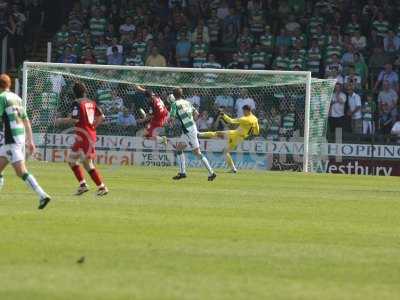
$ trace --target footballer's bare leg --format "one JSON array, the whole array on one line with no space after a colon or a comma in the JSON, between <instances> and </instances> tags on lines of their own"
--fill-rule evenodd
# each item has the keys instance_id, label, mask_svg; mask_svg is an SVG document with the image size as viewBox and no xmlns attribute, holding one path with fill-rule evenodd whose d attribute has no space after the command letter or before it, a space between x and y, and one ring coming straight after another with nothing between
<instances>
[{"instance_id":1,"label":"footballer's bare leg","mask_svg":"<svg viewBox=\"0 0 400 300\"><path fill-rule=\"evenodd\" d=\"M3 172L4 170L7 166L9 162L8 162L7 158L3 157L0 157L0 190L2 189L4 185L4 181Z\"/></svg>"},{"instance_id":2,"label":"footballer's bare leg","mask_svg":"<svg viewBox=\"0 0 400 300\"><path fill-rule=\"evenodd\" d=\"M89 191L89 188L84 177L83 171L79 163L80 158L80 154L79 153L71 152L68 158L68 164L74 174L75 177L79 183L79 186L75 194L77 196L81 195Z\"/></svg>"},{"instance_id":3,"label":"footballer's bare leg","mask_svg":"<svg viewBox=\"0 0 400 300\"><path fill-rule=\"evenodd\" d=\"M216 175L213 170L209 163L208 159L202 154L200 148L197 148L193 150L193 152L199 160L201 160L203 164L206 168L209 174L208 179L208 181L213 181L216 177Z\"/></svg>"},{"instance_id":4,"label":"footballer's bare leg","mask_svg":"<svg viewBox=\"0 0 400 300\"><path fill-rule=\"evenodd\" d=\"M50 196L44 191L38 183L33 175L29 173L26 167L25 162L24 160L12 163L12 165L15 171L16 175L22 179L27 185L30 188L39 196L39 205L38 209L44 209L51 200Z\"/></svg>"},{"instance_id":5,"label":"footballer's bare leg","mask_svg":"<svg viewBox=\"0 0 400 300\"><path fill-rule=\"evenodd\" d=\"M179 180L183 179L187 177L186 172L186 163L185 158L184 151L186 147L186 144L182 143L178 143L176 149L176 158L179 169L179 173L175 176L174 175L173 180Z\"/></svg>"},{"instance_id":6,"label":"footballer's bare leg","mask_svg":"<svg viewBox=\"0 0 400 300\"><path fill-rule=\"evenodd\" d=\"M94 163L92 159L88 158L86 158L83 162L84 167L97 187L98 188L97 193L98 196L104 196L108 194L108 189L105 185L103 181L99 171L96 168Z\"/></svg>"}]
</instances>

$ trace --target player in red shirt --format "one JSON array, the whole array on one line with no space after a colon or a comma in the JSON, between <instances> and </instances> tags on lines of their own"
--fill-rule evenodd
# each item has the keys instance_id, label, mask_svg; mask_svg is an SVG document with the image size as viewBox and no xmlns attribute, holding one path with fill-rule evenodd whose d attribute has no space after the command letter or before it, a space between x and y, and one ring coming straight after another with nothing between
<instances>
[{"instance_id":1,"label":"player in red shirt","mask_svg":"<svg viewBox=\"0 0 400 300\"><path fill-rule=\"evenodd\" d=\"M151 90L148 90L140 86L136 86L136 90L143 93L147 99L150 106L150 113L147 115L141 108L141 112L143 119L140 121L144 122L148 122L144 130L144 137L151 139L155 139L165 143L166 139L165 137L161 137L157 136L157 130L164 127L165 123L167 122L169 113L164 103L159 96L155 95Z\"/></svg>"},{"instance_id":2,"label":"player in red shirt","mask_svg":"<svg viewBox=\"0 0 400 300\"><path fill-rule=\"evenodd\" d=\"M58 124L71 124L75 126L75 142L72 146L72 151L69 156L69 165L78 181L80 185L75 195L81 195L89 190L88 186L84 178L83 172L79 162L82 161L84 167L98 188L97 195L100 196L105 196L109 191L103 182L99 173L94 164L94 160L96 156L96 152L95 148L96 142L96 128L103 122L105 118L101 110L94 101L86 98L86 88L82 83L76 82L73 88L74 95L76 99L73 104L71 116L67 118L60 118L55 122Z\"/></svg>"}]
</instances>

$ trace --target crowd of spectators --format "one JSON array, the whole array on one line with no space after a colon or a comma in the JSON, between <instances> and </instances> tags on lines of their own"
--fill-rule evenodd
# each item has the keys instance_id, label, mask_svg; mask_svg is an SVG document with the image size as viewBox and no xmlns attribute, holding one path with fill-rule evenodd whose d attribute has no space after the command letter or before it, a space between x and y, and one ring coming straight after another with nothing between
<instances>
[{"instance_id":1,"label":"crowd of spectators","mask_svg":"<svg viewBox=\"0 0 400 300\"><path fill-rule=\"evenodd\" d=\"M44 23L45 17L45 11L41 1L37 0L23 1L25 0L0 0L0 42L7 35L7 52L9 70L14 71L23 61L26 57L26 52L35 53L38 49L38 44Z\"/></svg>"},{"instance_id":2,"label":"crowd of spectators","mask_svg":"<svg viewBox=\"0 0 400 300\"><path fill-rule=\"evenodd\" d=\"M354 135L360 140L374 137L389 140L392 126L398 120L398 73L400 66L400 3L396 0L337 1L331 0L201 0L157 0L151 1L129 0L76 0L63 25L54 36L55 60L59 62L122 65L135 65L251 69L310 70L314 77L337 79L337 84L329 113L330 137L334 137L337 128L343 128L345 135ZM259 115L267 115L266 126L279 116L280 127L284 127L284 115L279 106L268 112L258 111ZM212 126L207 113L203 111L200 126L204 128Z\"/></svg>"}]
</instances>

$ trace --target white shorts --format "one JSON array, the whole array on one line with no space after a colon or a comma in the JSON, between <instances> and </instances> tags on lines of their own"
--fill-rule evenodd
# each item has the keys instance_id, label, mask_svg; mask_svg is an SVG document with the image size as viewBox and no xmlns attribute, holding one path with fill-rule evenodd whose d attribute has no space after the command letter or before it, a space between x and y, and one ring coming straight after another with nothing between
<instances>
[{"instance_id":1,"label":"white shorts","mask_svg":"<svg viewBox=\"0 0 400 300\"><path fill-rule=\"evenodd\" d=\"M200 148L199 139L198 141L197 131L190 131L192 132L184 133L182 134L180 138L180 142L185 143L189 149L190 148L192 150L199 148Z\"/></svg>"},{"instance_id":2,"label":"white shorts","mask_svg":"<svg viewBox=\"0 0 400 300\"><path fill-rule=\"evenodd\" d=\"M24 161L25 159L24 150L24 146L21 144L6 144L1 146L0 147L0 157L4 157L12 164L20 161Z\"/></svg>"}]
</instances>

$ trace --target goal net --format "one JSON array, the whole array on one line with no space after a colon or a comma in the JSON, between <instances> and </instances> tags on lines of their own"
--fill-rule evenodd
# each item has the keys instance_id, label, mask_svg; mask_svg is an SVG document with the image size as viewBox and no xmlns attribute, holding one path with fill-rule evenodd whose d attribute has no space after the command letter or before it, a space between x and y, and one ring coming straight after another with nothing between
<instances>
[{"instance_id":1,"label":"goal net","mask_svg":"<svg viewBox=\"0 0 400 300\"><path fill-rule=\"evenodd\" d=\"M141 121L139 110L149 111L150 107L143 94L135 90L135 85L140 85L150 89L168 103L170 94L175 87L183 87L185 98L195 106L200 113L197 123L199 131L218 131L234 129L225 124L218 116L218 110L222 108L229 115L236 117L242 115L242 106L247 103L254 108L254 114L258 117L261 131L259 136L250 138L236 149L233 156L240 167L276 170L287 170L317 172L325 159L324 148L329 107L335 81L315 79L307 72L200 69L159 68L143 67L59 64L26 62L24 66L23 97L31 120L36 142L40 150L37 159L57 161L65 159L67 149L73 138L73 129L55 126L55 118L69 115L73 99L72 86L75 81L82 81L88 89L89 97L99 104L106 116L106 121L98 129L98 142L96 146L103 159L114 157L123 152L131 164L146 164L144 155L150 156L156 152L160 165L174 164L173 143L163 147L142 138L144 125ZM215 167L224 167L223 151L227 141L221 140L201 141L201 147ZM180 135L179 126L168 124L158 134L167 136L172 140ZM164 164L160 162L164 157L169 164ZM116 161L122 164L122 158Z\"/></svg>"}]
</instances>

